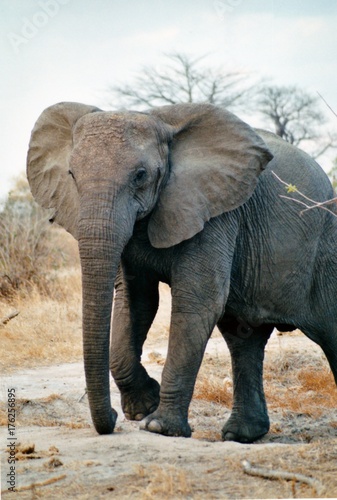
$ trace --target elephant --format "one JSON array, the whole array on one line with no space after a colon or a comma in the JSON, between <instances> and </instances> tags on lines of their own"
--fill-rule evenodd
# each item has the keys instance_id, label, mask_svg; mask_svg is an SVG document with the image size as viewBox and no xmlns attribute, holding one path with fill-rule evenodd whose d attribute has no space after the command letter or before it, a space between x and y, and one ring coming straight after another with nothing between
<instances>
[{"instance_id":1,"label":"elephant","mask_svg":"<svg viewBox=\"0 0 337 500\"><path fill-rule=\"evenodd\" d=\"M326 174L310 156L270 132L254 129L228 110L206 103L174 104L143 111L103 111L96 107L79 103L64 102L50 106L42 112L32 131L27 158L27 175L33 196L41 206L53 210L51 220L62 226L77 239L82 273L83 325L83 355L88 398L93 424L99 434L113 433L117 415L110 402L110 371L120 392L123 411L127 419L138 420L142 429L168 436L192 436L187 414L197 375L209 337L217 325L230 350L233 375L233 409L221 432L224 441L253 442L267 433L270 426L263 385L263 363L265 346L273 329L288 330L298 328L322 348L337 382L337 220L333 213L322 209L308 210L300 217L299 194L293 193L294 201L283 199L284 188L274 174L318 202L333 198L333 190ZM171 287L172 306L167 358L163 370L161 384L149 376L141 361L143 345L158 308L160 281Z\"/></svg>"}]
</instances>

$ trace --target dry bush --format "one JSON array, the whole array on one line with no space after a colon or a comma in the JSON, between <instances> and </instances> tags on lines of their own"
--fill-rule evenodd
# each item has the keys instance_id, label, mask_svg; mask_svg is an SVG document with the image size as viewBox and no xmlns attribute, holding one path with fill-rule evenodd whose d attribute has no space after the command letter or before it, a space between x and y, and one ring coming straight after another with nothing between
<instances>
[{"instance_id":1,"label":"dry bush","mask_svg":"<svg viewBox=\"0 0 337 500\"><path fill-rule=\"evenodd\" d=\"M20 291L30 291L32 284L45 294L50 295L53 289L50 270L62 267L66 262L66 255L62 247L57 245L57 231L50 224L48 220L48 212L40 208L34 201L30 193L26 178L20 177L17 181L14 189L10 194L0 214L0 296L10 299Z\"/></svg>"},{"instance_id":2,"label":"dry bush","mask_svg":"<svg viewBox=\"0 0 337 500\"><path fill-rule=\"evenodd\" d=\"M0 216L0 296L5 297L9 297L22 287L32 283L41 286L44 280L42 280L41 269L45 270L48 266L49 255L46 243L48 229L46 221L42 219L40 214L34 211L21 213L12 210L4 212Z\"/></svg>"}]
</instances>

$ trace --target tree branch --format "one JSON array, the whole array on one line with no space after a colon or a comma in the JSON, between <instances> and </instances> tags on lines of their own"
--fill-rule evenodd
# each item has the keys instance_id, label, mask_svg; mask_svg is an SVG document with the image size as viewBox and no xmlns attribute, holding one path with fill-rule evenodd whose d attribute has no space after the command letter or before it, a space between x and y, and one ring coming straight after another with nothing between
<instances>
[{"instance_id":1,"label":"tree branch","mask_svg":"<svg viewBox=\"0 0 337 500\"><path fill-rule=\"evenodd\" d=\"M166 56L170 63L163 70L152 67L144 67L141 71L140 75L135 78L134 85L119 85L110 87L107 91L116 96L116 100L122 97L126 105L137 106L147 106L151 107L163 104L173 104L187 102L208 102L221 106L238 106L243 102L244 98L250 94L255 85L241 85L245 75L239 72L227 72L201 67L200 62L205 56L192 59L185 55L176 53Z\"/></svg>"},{"instance_id":2,"label":"tree branch","mask_svg":"<svg viewBox=\"0 0 337 500\"><path fill-rule=\"evenodd\" d=\"M298 194L304 199L312 205L309 205L302 200L290 197L291 196L280 195L281 198L290 200L301 205L306 208L300 212L301 216L306 212L315 208L320 208L330 213L335 217L337 217L336 213L326 207L326 205L333 203L337 204L337 197L327 200L323 202L318 202L310 198L305 195L295 186L285 182L272 170L272 173L276 179L286 187L288 192L289 193L293 192Z\"/></svg>"}]
</instances>

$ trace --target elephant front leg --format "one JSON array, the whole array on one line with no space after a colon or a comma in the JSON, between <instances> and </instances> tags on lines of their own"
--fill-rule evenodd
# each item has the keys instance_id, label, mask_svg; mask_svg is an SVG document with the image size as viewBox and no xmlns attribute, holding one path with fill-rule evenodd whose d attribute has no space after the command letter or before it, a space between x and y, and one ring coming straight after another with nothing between
<instances>
[{"instance_id":1,"label":"elephant front leg","mask_svg":"<svg viewBox=\"0 0 337 500\"><path fill-rule=\"evenodd\" d=\"M234 399L232 412L230 417L224 426L222 432L223 441L236 441L244 443L253 442L268 432L269 428L269 420L263 386L263 369L264 349L273 328L267 325L254 329L250 336L242 335L242 326L235 320L228 322L223 320L218 326L229 347L232 362Z\"/></svg>"},{"instance_id":2,"label":"elephant front leg","mask_svg":"<svg viewBox=\"0 0 337 500\"><path fill-rule=\"evenodd\" d=\"M215 323L208 321L208 313L200 310L199 314L191 312L185 313L172 313L171 327L167 359L163 371L160 394L160 403L158 409L141 423L141 429L169 436L176 436L191 437L191 429L188 423L188 409L193 393L196 377L202 360L206 345Z\"/></svg>"},{"instance_id":3,"label":"elephant front leg","mask_svg":"<svg viewBox=\"0 0 337 500\"><path fill-rule=\"evenodd\" d=\"M110 363L111 372L121 394L121 405L126 418L132 420L141 420L156 409L159 403L159 393L160 387L157 381L151 378L141 363L142 348L149 329L157 312L159 300L158 287L158 282L147 276L129 276L125 270L121 270L116 281L116 287L111 340Z\"/></svg>"}]
</instances>

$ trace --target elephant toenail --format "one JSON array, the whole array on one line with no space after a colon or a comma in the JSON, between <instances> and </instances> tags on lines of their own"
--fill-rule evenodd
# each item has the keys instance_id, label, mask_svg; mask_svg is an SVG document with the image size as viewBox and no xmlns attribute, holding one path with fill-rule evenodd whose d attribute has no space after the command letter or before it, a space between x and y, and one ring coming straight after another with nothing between
<instances>
[{"instance_id":1,"label":"elephant toenail","mask_svg":"<svg viewBox=\"0 0 337 500\"><path fill-rule=\"evenodd\" d=\"M162 433L162 427L159 421L155 420L151 420L147 426L147 429L152 432L157 433Z\"/></svg>"}]
</instances>

